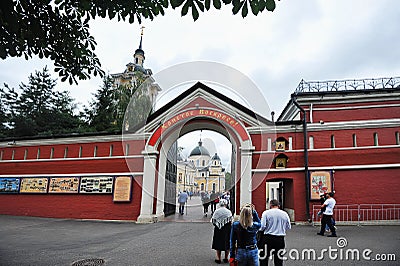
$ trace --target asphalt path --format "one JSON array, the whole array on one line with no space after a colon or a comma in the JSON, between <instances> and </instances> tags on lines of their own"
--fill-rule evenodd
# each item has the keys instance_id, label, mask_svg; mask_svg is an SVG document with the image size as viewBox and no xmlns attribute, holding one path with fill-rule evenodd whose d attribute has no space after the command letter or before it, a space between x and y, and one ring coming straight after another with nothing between
<instances>
[{"instance_id":1,"label":"asphalt path","mask_svg":"<svg viewBox=\"0 0 400 266\"><path fill-rule=\"evenodd\" d=\"M214 260L215 253L211 248L213 229L208 217L204 217L200 207L196 207L200 212L200 216L196 210L195 219L189 214L192 209L188 208L188 215L176 215L168 221L151 224L137 224L133 222L103 221L91 221L12 216L0 215L0 265L15 265L19 266L30 265L166 265L215 265ZM319 228L309 225L295 225L288 233L286 238L287 254L288 259L284 265L400 265L400 226L344 226L338 225L338 238L330 238L315 235ZM385 261L379 261L375 259L384 257Z\"/></svg>"}]
</instances>

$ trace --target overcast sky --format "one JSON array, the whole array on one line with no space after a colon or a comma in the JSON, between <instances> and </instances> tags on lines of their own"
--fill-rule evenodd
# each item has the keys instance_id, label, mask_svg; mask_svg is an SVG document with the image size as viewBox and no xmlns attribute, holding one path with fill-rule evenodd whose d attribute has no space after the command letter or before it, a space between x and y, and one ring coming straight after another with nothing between
<instances>
[{"instance_id":1,"label":"overcast sky","mask_svg":"<svg viewBox=\"0 0 400 266\"><path fill-rule=\"evenodd\" d=\"M255 17L250 13L244 20L240 15L232 16L230 8L223 7L221 11L203 12L195 23L190 16L180 17L180 11L167 10L165 17L158 17L153 21L144 21L143 49L146 57L145 67L151 69L156 73L180 63L198 61L209 61L221 63L236 69L253 80L264 96L270 108L278 116L301 80L315 81L392 77L400 77L400 0L337 0L333 1L317 0L283 0L278 2L275 12L265 12ZM140 25L106 20L97 20L91 24L91 31L97 42L96 52L106 72L117 73L124 71L126 63L133 62L133 53L138 48L140 37ZM9 58L0 62L0 82L16 88L22 82L27 83L29 74L42 69L46 64L52 72L55 66L49 61L36 59L28 61L20 58ZM70 90L71 94L81 105L86 104L93 94L101 85L101 78L96 78L73 86L58 82L58 87L63 90Z\"/></svg>"}]
</instances>

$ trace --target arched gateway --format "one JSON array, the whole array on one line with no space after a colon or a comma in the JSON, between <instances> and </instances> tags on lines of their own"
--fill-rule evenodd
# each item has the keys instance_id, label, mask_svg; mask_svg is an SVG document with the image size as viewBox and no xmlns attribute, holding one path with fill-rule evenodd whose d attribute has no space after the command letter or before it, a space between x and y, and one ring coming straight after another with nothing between
<instances>
[{"instance_id":1,"label":"arched gateway","mask_svg":"<svg viewBox=\"0 0 400 266\"><path fill-rule=\"evenodd\" d=\"M232 156L233 163L231 171L236 183L233 190L236 211L240 205L252 201L252 193L253 189L252 178L252 152L254 148L248 128L260 127L260 119L253 112L201 83L197 83L192 87L174 100L157 111L150 117L144 131L150 134L142 153L144 157L143 184L140 215L137 222L150 222L164 217L165 201L175 201L175 193L172 194L172 200L166 191L168 186L166 181L168 158L168 152L178 138L192 131L206 129L215 131L223 135L231 141L233 149ZM263 126L267 126L269 122L263 118Z\"/></svg>"}]
</instances>

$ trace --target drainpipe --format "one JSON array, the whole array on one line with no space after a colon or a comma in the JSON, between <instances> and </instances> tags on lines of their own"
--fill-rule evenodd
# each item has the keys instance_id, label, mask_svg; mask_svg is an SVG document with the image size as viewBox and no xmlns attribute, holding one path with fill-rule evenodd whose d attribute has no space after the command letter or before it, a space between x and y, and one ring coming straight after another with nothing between
<instances>
[{"instance_id":1,"label":"drainpipe","mask_svg":"<svg viewBox=\"0 0 400 266\"><path fill-rule=\"evenodd\" d=\"M310 182L309 178L308 161L308 145L307 132L307 128L306 111L298 104L294 95L292 95L291 102L302 112L303 116L303 126L304 146L304 162L305 172L304 170L306 189L306 215L308 222L311 222L310 215L310 210L309 206L310 200Z\"/></svg>"}]
</instances>

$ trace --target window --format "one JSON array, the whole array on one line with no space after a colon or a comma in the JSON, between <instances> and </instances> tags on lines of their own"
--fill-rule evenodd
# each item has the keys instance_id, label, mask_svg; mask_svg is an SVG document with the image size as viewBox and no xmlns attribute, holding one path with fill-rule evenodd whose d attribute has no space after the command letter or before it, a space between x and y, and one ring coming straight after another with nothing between
<instances>
[{"instance_id":1,"label":"window","mask_svg":"<svg viewBox=\"0 0 400 266\"><path fill-rule=\"evenodd\" d=\"M201 191L204 191L204 183L201 183L200 188L201 186Z\"/></svg>"},{"instance_id":2,"label":"window","mask_svg":"<svg viewBox=\"0 0 400 266\"><path fill-rule=\"evenodd\" d=\"M24 160L26 160L28 155L28 149L25 149L24 156Z\"/></svg>"},{"instance_id":3,"label":"window","mask_svg":"<svg viewBox=\"0 0 400 266\"><path fill-rule=\"evenodd\" d=\"M96 157L97 156L97 152L98 148L96 145L94 148L94 155L92 156Z\"/></svg>"},{"instance_id":4,"label":"window","mask_svg":"<svg viewBox=\"0 0 400 266\"><path fill-rule=\"evenodd\" d=\"M129 155L129 150L130 146L131 145L127 144L125 146L125 155Z\"/></svg>"},{"instance_id":5,"label":"window","mask_svg":"<svg viewBox=\"0 0 400 266\"><path fill-rule=\"evenodd\" d=\"M212 186L213 189L211 190L216 191L216 185L217 184L213 183Z\"/></svg>"},{"instance_id":6,"label":"window","mask_svg":"<svg viewBox=\"0 0 400 266\"><path fill-rule=\"evenodd\" d=\"M64 151L64 158L67 158L68 156L68 147L66 147Z\"/></svg>"},{"instance_id":7,"label":"window","mask_svg":"<svg viewBox=\"0 0 400 266\"><path fill-rule=\"evenodd\" d=\"M353 143L353 147L357 147L357 138L356 134L353 134L352 137Z\"/></svg>"},{"instance_id":8,"label":"window","mask_svg":"<svg viewBox=\"0 0 400 266\"><path fill-rule=\"evenodd\" d=\"M181 183L182 183L182 173L179 173L178 182Z\"/></svg>"},{"instance_id":9,"label":"window","mask_svg":"<svg viewBox=\"0 0 400 266\"><path fill-rule=\"evenodd\" d=\"M113 145L110 145L110 149L109 154L110 157L113 156Z\"/></svg>"},{"instance_id":10,"label":"window","mask_svg":"<svg viewBox=\"0 0 400 266\"><path fill-rule=\"evenodd\" d=\"M396 145L400 145L400 133L399 132L395 132L396 144Z\"/></svg>"},{"instance_id":11,"label":"window","mask_svg":"<svg viewBox=\"0 0 400 266\"><path fill-rule=\"evenodd\" d=\"M375 132L373 135L374 139L374 146L378 146L379 145L378 140L378 133Z\"/></svg>"},{"instance_id":12,"label":"window","mask_svg":"<svg viewBox=\"0 0 400 266\"><path fill-rule=\"evenodd\" d=\"M205 166L205 160L202 161L202 166Z\"/></svg>"},{"instance_id":13,"label":"window","mask_svg":"<svg viewBox=\"0 0 400 266\"><path fill-rule=\"evenodd\" d=\"M293 150L293 139L294 138L290 137L288 139L289 145L288 143L288 148L289 150Z\"/></svg>"},{"instance_id":14,"label":"window","mask_svg":"<svg viewBox=\"0 0 400 266\"><path fill-rule=\"evenodd\" d=\"M309 149L314 149L314 138L315 137L311 136L309 138Z\"/></svg>"},{"instance_id":15,"label":"window","mask_svg":"<svg viewBox=\"0 0 400 266\"><path fill-rule=\"evenodd\" d=\"M331 148L335 148L335 139L334 135L331 135Z\"/></svg>"},{"instance_id":16,"label":"window","mask_svg":"<svg viewBox=\"0 0 400 266\"><path fill-rule=\"evenodd\" d=\"M38 148L37 153L37 159L40 159L40 148Z\"/></svg>"},{"instance_id":17,"label":"window","mask_svg":"<svg viewBox=\"0 0 400 266\"><path fill-rule=\"evenodd\" d=\"M204 177L204 173L202 173L202 177Z\"/></svg>"},{"instance_id":18,"label":"window","mask_svg":"<svg viewBox=\"0 0 400 266\"><path fill-rule=\"evenodd\" d=\"M4 150L1 150L0 155L0 160L4 160L3 159Z\"/></svg>"},{"instance_id":19,"label":"window","mask_svg":"<svg viewBox=\"0 0 400 266\"><path fill-rule=\"evenodd\" d=\"M15 150L12 151L12 156L11 160L14 160L15 154Z\"/></svg>"},{"instance_id":20,"label":"window","mask_svg":"<svg viewBox=\"0 0 400 266\"><path fill-rule=\"evenodd\" d=\"M80 146L79 151L79 155L78 155L80 159L82 156L82 148L83 150L82 146Z\"/></svg>"},{"instance_id":21,"label":"window","mask_svg":"<svg viewBox=\"0 0 400 266\"><path fill-rule=\"evenodd\" d=\"M268 140L268 144L266 145L268 145L267 150L270 151L272 150L272 142L271 138L268 138L267 142Z\"/></svg>"},{"instance_id":22,"label":"window","mask_svg":"<svg viewBox=\"0 0 400 266\"><path fill-rule=\"evenodd\" d=\"M52 147L50 153L50 159L52 159L54 155L54 147Z\"/></svg>"}]
</instances>

